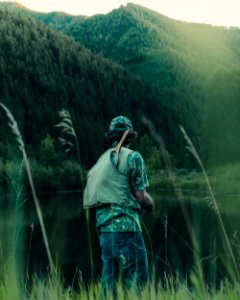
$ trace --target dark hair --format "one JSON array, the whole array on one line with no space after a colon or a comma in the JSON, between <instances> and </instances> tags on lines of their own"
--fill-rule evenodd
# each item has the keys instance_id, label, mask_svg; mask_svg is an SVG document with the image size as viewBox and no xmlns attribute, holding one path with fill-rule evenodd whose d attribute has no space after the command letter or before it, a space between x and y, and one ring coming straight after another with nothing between
<instances>
[{"instance_id":1,"label":"dark hair","mask_svg":"<svg viewBox=\"0 0 240 300\"><path fill-rule=\"evenodd\" d=\"M121 139L125 131L115 130L114 131L110 131L105 134L105 136L109 144L111 145L115 142L117 142L118 143ZM136 138L137 136L137 132L129 132L126 139L125 140L123 144L124 146L127 145L131 144Z\"/></svg>"}]
</instances>

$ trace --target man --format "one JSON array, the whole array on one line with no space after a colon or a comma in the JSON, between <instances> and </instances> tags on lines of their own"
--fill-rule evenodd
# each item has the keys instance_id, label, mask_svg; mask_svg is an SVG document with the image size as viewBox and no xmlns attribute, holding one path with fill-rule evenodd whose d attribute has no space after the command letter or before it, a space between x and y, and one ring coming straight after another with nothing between
<instances>
[{"instance_id":1,"label":"man","mask_svg":"<svg viewBox=\"0 0 240 300\"><path fill-rule=\"evenodd\" d=\"M148 184L147 174L142 156L137 152L129 149L132 141L138 135L133 129L132 122L126 117L122 116L118 116L111 121L106 137L111 146L99 159L88 174L88 179L84 194L84 208L96 208L97 229L99 233L103 267L102 272L102 284L105 291L108 289L114 290L116 281L122 277L125 287L130 288L134 283L139 288L147 282L149 273L147 253L142 234L139 217L143 210L151 212L154 206L154 202L150 196L146 191Z\"/></svg>"}]
</instances>

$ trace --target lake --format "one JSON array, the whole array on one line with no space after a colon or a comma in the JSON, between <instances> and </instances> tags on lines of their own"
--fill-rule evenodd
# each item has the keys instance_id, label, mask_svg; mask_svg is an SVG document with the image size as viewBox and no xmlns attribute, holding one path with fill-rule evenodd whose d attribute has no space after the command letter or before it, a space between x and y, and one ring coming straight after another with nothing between
<instances>
[{"instance_id":1,"label":"lake","mask_svg":"<svg viewBox=\"0 0 240 300\"><path fill-rule=\"evenodd\" d=\"M153 214L143 214L142 219L142 227L151 266L156 274L156 278L162 278L166 275L178 276L187 281L191 272L196 269L196 259L201 264L206 282L215 286L219 284L220 279L226 276L232 265L231 257L227 247L219 220L206 191L179 191L175 192L164 190L150 191L155 200L156 206ZM89 223L87 222L86 215L82 208L82 191L51 193L38 194L43 213L44 221L53 258L61 269L67 283L72 284L82 278L87 281L93 276L97 280L101 275L101 254L98 242L98 238L95 228L95 213L90 213ZM0 230L1 238L0 260L3 267L14 255L19 261L24 275L29 261L29 272L44 276L48 269L47 257L33 201L31 195L23 195L19 198L16 209L16 195L3 196L0 198L1 210ZM225 227L233 248L234 254L238 255L239 246L238 239L238 234L240 227L239 211L237 209L240 195L216 195ZM91 236L90 242L91 248L89 245L88 228ZM91 251L93 264L92 269L90 255Z\"/></svg>"}]
</instances>

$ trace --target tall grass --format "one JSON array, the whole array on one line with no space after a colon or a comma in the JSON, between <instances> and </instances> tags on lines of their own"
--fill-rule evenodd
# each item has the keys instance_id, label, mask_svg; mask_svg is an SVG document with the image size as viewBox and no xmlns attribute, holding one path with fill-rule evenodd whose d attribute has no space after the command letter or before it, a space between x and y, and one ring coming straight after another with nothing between
<instances>
[{"instance_id":1,"label":"tall grass","mask_svg":"<svg viewBox=\"0 0 240 300\"><path fill-rule=\"evenodd\" d=\"M210 289L199 292L197 288L189 289L187 283L180 280L169 277L163 282L154 283L152 280L140 293L133 289L125 291L119 282L117 286L118 295L114 298L109 294L107 298L103 296L100 283L98 282L89 284L91 286L85 286L81 284L75 290L69 287L65 287L59 277L40 279L38 277L34 277L31 289L24 295L17 277L13 269L13 272L9 272L4 279L0 281L0 299L3 300L60 300L148 300L146 299L153 300L239 300L240 292L240 285L238 281L232 284L227 281L223 282L218 290Z\"/></svg>"},{"instance_id":2,"label":"tall grass","mask_svg":"<svg viewBox=\"0 0 240 300\"><path fill-rule=\"evenodd\" d=\"M207 184L208 190L209 190L210 198L209 198L219 220L225 241L232 260L235 271L236 278L239 280L240 279L239 266L236 261L230 241L228 237L224 223L219 209L218 204L211 186L207 173L201 160L191 140L182 126L180 126L180 129L183 134L184 137L187 142L187 149L191 152L201 168L204 177Z\"/></svg>"},{"instance_id":3,"label":"tall grass","mask_svg":"<svg viewBox=\"0 0 240 300\"><path fill-rule=\"evenodd\" d=\"M62 135L64 135L58 138L61 144L61 145L65 147L65 152L68 152L73 150L74 149L76 150L78 163L81 165L81 160L79 143L78 139L73 123L71 116L68 110L64 109L63 109L58 112L58 113L61 120L55 127L56 127L60 128ZM82 171L81 173L81 181L83 187L84 185L84 176ZM69 137L74 139L75 143L75 146L74 144L70 139L69 141ZM64 137L63 136L66 136L66 138Z\"/></svg>"},{"instance_id":4,"label":"tall grass","mask_svg":"<svg viewBox=\"0 0 240 300\"><path fill-rule=\"evenodd\" d=\"M162 150L163 159L167 170L168 175L172 184L174 192L179 203L182 213L183 214L188 231L190 237L193 245L192 249L194 258L195 265L190 277L192 280L192 284L197 284L200 293L200 284L202 292L206 289L204 275L200 258L200 247L198 239L188 211L184 201L184 197L176 179L174 169L171 161L170 156L165 146L165 144L162 138L158 133L155 128L153 123L146 117L142 116L141 120L143 124L145 124L148 128L150 133L157 143L159 148Z\"/></svg>"},{"instance_id":5,"label":"tall grass","mask_svg":"<svg viewBox=\"0 0 240 300\"><path fill-rule=\"evenodd\" d=\"M156 141L158 145L163 151L163 157L165 164L167 168L168 174L171 179L172 183L176 196L179 201L181 209L187 225L188 230L192 240L193 246L193 252L195 260L195 270L192 272L190 272L190 278L192 284L198 292L198 296L206 294L207 286L205 283L204 274L201 263L200 248L196 233L185 205L183 199L180 188L179 188L175 179L173 168L166 152L164 142L161 137L157 132L154 126L150 120L142 116L142 121L148 128L151 134ZM232 282L239 281L240 277L239 270L240 265L235 256L233 251L232 246L225 227L216 198L213 191L209 178L199 155L191 140L182 126L179 127L187 143L186 148L193 156L196 160L200 167L208 190L209 195L208 200L209 198L210 205L213 209L219 221L222 234L224 238L225 243L223 246L226 251L225 255L230 256L232 262L224 262L228 273L226 277L230 276Z\"/></svg>"},{"instance_id":6,"label":"tall grass","mask_svg":"<svg viewBox=\"0 0 240 300\"><path fill-rule=\"evenodd\" d=\"M23 140L16 121L15 120L9 109L2 103L0 103L0 105L6 113L8 120L8 124L11 129L12 133L15 135L19 149L21 152L23 156L23 160L26 168L29 181L32 193L35 206L42 233L45 246L51 271L52 274L56 274L56 270L52 257L49 245L46 231L43 219L42 211L37 196L32 176L30 164L28 159Z\"/></svg>"},{"instance_id":7,"label":"tall grass","mask_svg":"<svg viewBox=\"0 0 240 300\"><path fill-rule=\"evenodd\" d=\"M61 120L55 127L61 128L61 132L63 136L66 136L66 138L62 137L59 137L59 142L60 140L61 145L65 147L65 151L68 152L74 149L75 148L76 150L78 163L81 165L80 149L78 140L71 116L68 110L64 109L63 109L58 112ZM89 248L90 267L91 271L91 278L92 280L94 276L93 271L94 267L93 262L93 258L92 241L90 231L90 214L89 210L85 210L85 218L87 226L87 233ZM81 172L81 178L82 188L84 185L84 176L82 170ZM75 142L75 146L69 139L74 138Z\"/></svg>"}]
</instances>

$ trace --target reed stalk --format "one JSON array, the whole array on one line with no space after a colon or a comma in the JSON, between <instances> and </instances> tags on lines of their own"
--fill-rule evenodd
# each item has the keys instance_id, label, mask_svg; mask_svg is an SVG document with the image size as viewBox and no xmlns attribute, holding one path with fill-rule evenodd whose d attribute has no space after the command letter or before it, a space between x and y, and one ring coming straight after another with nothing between
<instances>
[{"instance_id":1,"label":"reed stalk","mask_svg":"<svg viewBox=\"0 0 240 300\"><path fill-rule=\"evenodd\" d=\"M238 280L240 279L240 275L238 266L235 258L234 255L230 241L227 234L226 230L216 199L213 191L205 168L198 153L191 140L187 134L183 126L180 126L180 129L187 143L186 149L192 154L198 163L201 169L206 182L212 203L217 216L219 220L220 224L226 244L228 248L233 264L235 269Z\"/></svg>"},{"instance_id":2,"label":"reed stalk","mask_svg":"<svg viewBox=\"0 0 240 300\"><path fill-rule=\"evenodd\" d=\"M24 288L25 292L25 296L27 293L27 286L29 278L29 270L30 254L32 242L32 238L34 229L34 225L32 223L30 227L31 229L30 238L28 250L27 263L26 269L26 273L25 286Z\"/></svg>"},{"instance_id":3,"label":"reed stalk","mask_svg":"<svg viewBox=\"0 0 240 300\"><path fill-rule=\"evenodd\" d=\"M196 271L198 275L201 286L203 292L205 291L204 276L202 267L200 259L199 260L200 254L200 249L198 240L190 217L187 209L183 200L183 196L181 191L177 183L173 169L171 161L170 161L168 152L166 149L164 141L155 128L154 124L149 119L142 115L141 119L142 123L147 127L150 133L163 153L163 158L167 171L169 177L171 181L174 191L179 202L180 207L187 226L188 232L192 241L194 252L193 250L194 259L196 266Z\"/></svg>"},{"instance_id":4,"label":"reed stalk","mask_svg":"<svg viewBox=\"0 0 240 300\"><path fill-rule=\"evenodd\" d=\"M80 153L79 141L78 140L75 128L74 127L71 116L68 110L64 109L63 109L58 112L61 119L60 123L54 126L57 127L61 129L61 134L71 138L73 137L75 141L75 145L77 156L78 163L79 163L82 168ZM87 235L89 247L89 254L91 273L91 278L93 281L93 259L92 242L90 230L90 217L89 210L86 210L85 213L87 228ZM73 143L69 140L62 137L59 137L59 142L60 140L61 145L65 147L65 152L68 152L74 149L74 143ZM83 188L84 186L84 175L82 169L81 170L81 182Z\"/></svg>"},{"instance_id":5,"label":"reed stalk","mask_svg":"<svg viewBox=\"0 0 240 300\"><path fill-rule=\"evenodd\" d=\"M73 137L75 142L75 147L77 156L77 160L80 165L81 166L82 166L81 161L80 150L78 138L73 124L71 116L68 110L64 109L63 109L58 112L61 122L54 126L57 127L61 129L61 133L70 137ZM70 140L66 139L63 137L59 137L59 142L60 140L61 145L65 147L65 152L68 152L74 149L74 145ZM83 187L84 185L84 178L82 170L81 172L81 181Z\"/></svg>"},{"instance_id":6,"label":"reed stalk","mask_svg":"<svg viewBox=\"0 0 240 300\"><path fill-rule=\"evenodd\" d=\"M21 133L20 132L17 123L9 109L2 103L0 101L0 105L6 113L8 120L8 124L16 138L18 145L19 149L21 152L23 156L23 160L27 171L27 174L29 181L32 193L35 206L43 238L47 254L51 272L52 274L56 274L56 270L54 264L50 250L46 231L43 219L42 211L41 208L36 192L33 179L30 165L25 148Z\"/></svg>"}]
</instances>

